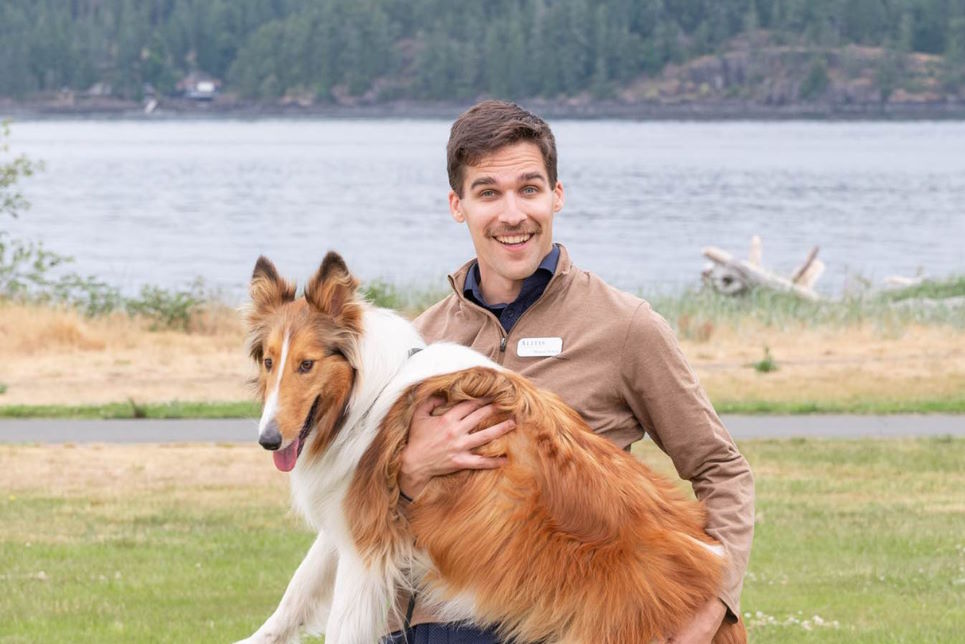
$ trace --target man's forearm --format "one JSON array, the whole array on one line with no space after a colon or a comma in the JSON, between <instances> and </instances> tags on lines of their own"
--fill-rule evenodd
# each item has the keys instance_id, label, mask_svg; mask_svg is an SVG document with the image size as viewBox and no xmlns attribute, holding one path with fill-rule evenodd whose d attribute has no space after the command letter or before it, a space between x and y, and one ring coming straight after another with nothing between
<instances>
[{"instance_id":1,"label":"man's forearm","mask_svg":"<svg viewBox=\"0 0 965 644\"><path fill-rule=\"evenodd\" d=\"M727 558L720 598L728 608L733 620L739 616L740 597L752 543L754 528L754 480L748 464L741 455L737 453L737 458L729 462L716 463L698 478L692 481L696 495L704 504L707 511L707 532L724 546Z\"/></svg>"}]
</instances>

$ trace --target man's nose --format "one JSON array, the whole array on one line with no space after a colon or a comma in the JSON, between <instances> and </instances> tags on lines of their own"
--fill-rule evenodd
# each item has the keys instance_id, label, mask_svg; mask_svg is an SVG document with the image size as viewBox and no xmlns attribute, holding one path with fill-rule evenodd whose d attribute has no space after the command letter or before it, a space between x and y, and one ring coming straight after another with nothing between
<instances>
[{"instance_id":1,"label":"man's nose","mask_svg":"<svg viewBox=\"0 0 965 644\"><path fill-rule=\"evenodd\" d=\"M505 197L503 207L499 216L500 223L510 226L516 226L524 222L527 216L517 196L513 192L508 192Z\"/></svg>"}]
</instances>

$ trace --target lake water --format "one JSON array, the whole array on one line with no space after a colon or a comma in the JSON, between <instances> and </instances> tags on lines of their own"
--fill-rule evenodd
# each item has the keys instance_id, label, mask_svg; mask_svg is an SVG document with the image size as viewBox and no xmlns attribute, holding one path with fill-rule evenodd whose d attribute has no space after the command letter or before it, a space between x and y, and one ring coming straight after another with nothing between
<instances>
[{"instance_id":1,"label":"lake water","mask_svg":"<svg viewBox=\"0 0 965 644\"><path fill-rule=\"evenodd\" d=\"M338 249L362 279L380 278L405 286L440 286L444 275L473 255L468 233L448 216L444 149L450 123L441 120L107 121L23 121L12 124L12 150L46 162L45 171L21 185L33 207L17 220L5 219L0 225L76 258L76 269L132 290L145 283L180 286L197 277L239 299L258 254L272 257L283 273L304 281L328 249ZM693 122L554 121L567 204L554 223L556 239L566 244L577 263L618 285L646 292L676 290L698 282L704 245L716 245L744 257L752 234L763 236L765 266L790 273L815 244L828 268L818 288L834 295L856 274L878 281L891 274L965 274L965 123Z\"/></svg>"}]
</instances>

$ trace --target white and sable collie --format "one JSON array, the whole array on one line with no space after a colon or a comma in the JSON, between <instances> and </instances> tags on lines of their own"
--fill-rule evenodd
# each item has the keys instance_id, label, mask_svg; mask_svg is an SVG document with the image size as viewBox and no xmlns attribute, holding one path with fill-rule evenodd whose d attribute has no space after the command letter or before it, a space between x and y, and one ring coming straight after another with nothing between
<instances>
[{"instance_id":1,"label":"white and sable collie","mask_svg":"<svg viewBox=\"0 0 965 644\"><path fill-rule=\"evenodd\" d=\"M389 612L400 589L412 590L449 620L467 620L482 626L495 625L506 641L578 644L637 644L669 637L719 591L723 561L706 533L703 507L591 430L576 413L557 398L468 348L446 343L426 345L406 319L358 299L357 283L338 254L329 253L300 298L266 258L258 259L251 282L250 355L261 366L257 384L264 406L258 441L273 452L275 466L290 473L294 503L319 535L292 579L276 611L248 642L295 641L302 630L326 633L327 644L375 644L386 629ZM397 474L415 404L429 396L442 396L448 407L469 399L491 399L499 411L485 426L513 417L518 428L478 451L508 458L503 468L435 477L404 513L400 510ZM742 625L724 623L714 642L746 641Z\"/></svg>"}]
</instances>

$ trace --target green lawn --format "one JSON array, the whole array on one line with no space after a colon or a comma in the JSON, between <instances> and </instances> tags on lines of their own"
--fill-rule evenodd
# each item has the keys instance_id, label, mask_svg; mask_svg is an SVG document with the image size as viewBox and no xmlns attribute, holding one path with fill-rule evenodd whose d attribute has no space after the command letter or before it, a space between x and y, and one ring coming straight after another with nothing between
<instances>
[{"instance_id":1,"label":"green lawn","mask_svg":"<svg viewBox=\"0 0 965 644\"><path fill-rule=\"evenodd\" d=\"M755 544L742 603L756 642L951 642L960 639L965 628L965 439L923 439L902 441L760 441L741 444L755 470L757 485L757 520Z\"/></svg>"},{"instance_id":2,"label":"green lawn","mask_svg":"<svg viewBox=\"0 0 965 644\"><path fill-rule=\"evenodd\" d=\"M0 405L0 418L53 418L76 419L124 419L143 418L166 419L193 418L245 418L256 417L261 413L260 405L252 401L220 402L181 402L175 401L164 403L141 403L125 402L96 405Z\"/></svg>"},{"instance_id":3,"label":"green lawn","mask_svg":"<svg viewBox=\"0 0 965 644\"><path fill-rule=\"evenodd\" d=\"M285 481L259 449L211 445L194 447L104 447L0 446L0 642L226 642L248 635L270 614L312 537L289 512ZM951 642L962 636L965 614L965 439L844 441L747 441L740 445L754 467L757 483L757 535L742 602L754 642ZM644 458L665 470L668 462L647 443Z\"/></svg>"},{"instance_id":4,"label":"green lawn","mask_svg":"<svg viewBox=\"0 0 965 644\"><path fill-rule=\"evenodd\" d=\"M123 419L144 418L167 419L220 418L252 418L260 415L260 405L252 401L218 402L207 403L174 401L165 403L151 403L143 404L127 402L98 405L0 405L0 418ZM770 414L863 414L874 415L943 413L948 414L965 414L965 395L940 399L920 399L898 400L887 398L864 398L846 401L829 401L713 400L716 411L721 414L765 415Z\"/></svg>"}]
</instances>

